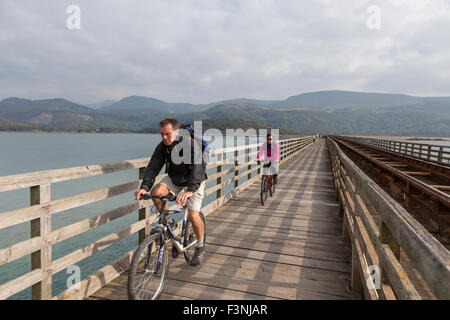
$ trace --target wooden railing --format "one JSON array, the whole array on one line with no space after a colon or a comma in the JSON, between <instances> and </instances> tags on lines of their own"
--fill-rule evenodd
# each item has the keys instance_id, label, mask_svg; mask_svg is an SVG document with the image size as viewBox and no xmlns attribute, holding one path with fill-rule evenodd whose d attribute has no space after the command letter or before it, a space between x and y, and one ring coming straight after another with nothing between
<instances>
[{"instance_id":1,"label":"wooden railing","mask_svg":"<svg viewBox=\"0 0 450 320\"><path fill-rule=\"evenodd\" d=\"M448 166L450 165L450 145L446 146L429 144L413 142L390 140L372 138L356 137L345 136L345 138L356 141L368 144L390 151L413 157L419 159L428 161Z\"/></svg>"},{"instance_id":2,"label":"wooden railing","mask_svg":"<svg viewBox=\"0 0 450 320\"><path fill-rule=\"evenodd\" d=\"M53 230L51 226L52 214L82 206L136 190L140 184L149 158L143 158L118 162L28 173L0 177L0 192L28 188L30 192L30 206L0 214L0 230L24 222L31 222L31 238L0 249L0 266L9 263L27 255L31 256L31 271L10 281L0 285L0 299L5 299L32 286L32 299L83 299L116 278L129 267L133 250L128 252L110 265L106 265L80 282L75 287L71 287L54 297L52 293L52 275L67 268L84 259L114 244L132 234L137 233L140 242L149 232L150 225L155 221L156 216L150 212L150 201L135 201L105 213ZM257 166L253 160L259 145L253 144L236 147L212 150L211 156L216 156L215 162L207 164L207 170L217 171L209 175L207 182L213 182L213 186L205 188L205 196L216 193L215 199L201 209L207 215L225 203L259 178L261 164ZM133 169L139 169L139 180L55 200L51 200L51 187L53 183ZM138 210L139 220L115 233L110 234L98 240L55 260L52 260L52 246L60 242L93 229ZM281 164L312 143L312 137L291 138L280 141ZM232 191L225 193L224 188L230 184L234 184ZM159 182L165 175L158 175L155 183ZM232 177L224 180L230 173ZM247 178L241 185L240 180Z\"/></svg>"},{"instance_id":3,"label":"wooden railing","mask_svg":"<svg viewBox=\"0 0 450 320\"><path fill-rule=\"evenodd\" d=\"M415 276L423 279L436 298L441 299L450 299L450 255L448 250L441 244L404 209L362 171L347 157L334 140L328 138L328 145L331 157L332 167L337 196L340 206L340 213L343 217L343 235L345 240L351 243L352 251L352 289L363 294L365 299L421 299L418 288L414 286L400 259L401 253L406 255L419 274Z\"/></svg>"}]
</instances>

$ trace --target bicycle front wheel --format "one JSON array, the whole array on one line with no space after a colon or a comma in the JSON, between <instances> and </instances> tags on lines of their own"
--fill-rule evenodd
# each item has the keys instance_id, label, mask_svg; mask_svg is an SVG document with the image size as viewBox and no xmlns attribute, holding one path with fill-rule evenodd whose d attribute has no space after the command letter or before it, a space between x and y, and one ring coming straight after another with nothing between
<instances>
[{"instance_id":1,"label":"bicycle front wheel","mask_svg":"<svg viewBox=\"0 0 450 320\"><path fill-rule=\"evenodd\" d=\"M166 245L160 233L156 233L149 236L141 243L134 253L130 267L127 286L128 296L130 300L157 300L162 292L167 274L169 261Z\"/></svg>"},{"instance_id":2,"label":"bicycle front wheel","mask_svg":"<svg viewBox=\"0 0 450 320\"><path fill-rule=\"evenodd\" d=\"M261 194L260 192L261 201L262 205L264 205L267 199L268 184L268 180L267 176L263 176L262 178L261 185Z\"/></svg>"}]
</instances>

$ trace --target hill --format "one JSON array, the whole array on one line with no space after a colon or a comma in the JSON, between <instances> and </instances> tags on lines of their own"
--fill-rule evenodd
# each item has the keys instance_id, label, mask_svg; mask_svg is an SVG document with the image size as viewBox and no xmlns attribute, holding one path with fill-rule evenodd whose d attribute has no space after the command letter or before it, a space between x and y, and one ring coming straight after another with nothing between
<instances>
[{"instance_id":1,"label":"hill","mask_svg":"<svg viewBox=\"0 0 450 320\"><path fill-rule=\"evenodd\" d=\"M23 122L29 122L36 118L35 121L39 122L39 116L43 113L52 114L56 112L65 112L80 115L88 115L93 109L73 103L64 99L55 99L31 100L18 98L12 97L14 98L8 98L0 101L0 117L2 117L12 121ZM47 122L46 118L41 121Z\"/></svg>"},{"instance_id":2,"label":"hill","mask_svg":"<svg viewBox=\"0 0 450 320\"><path fill-rule=\"evenodd\" d=\"M163 111L166 113L172 113L193 112L203 110L207 108L207 106L198 106L193 104L185 103L169 103L164 101L149 97L137 96L130 96L125 98L108 106L104 106L98 109L104 111L112 112L117 111L140 111L144 110L151 111L156 111L160 112Z\"/></svg>"},{"instance_id":3,"label":"hill","mask_svg":"<svg viewBox=\"0 0 450 320\"><path fill-rule=\"evenodd\" d=\"M267 101L241 98L203 105L197 105L186 103L168 103L154 98L130 96L108 106L97 109L90 108L62 99L31 100L16 98L8 98L0 101L0 130L7 128L55 130L90 131L114 132L118 131L137 132L144 130L158 130L158 121L164 118L175 117L181 122L192 122L196 120L203 120L223 128L225 124L235 129L241 121L248 121L242 127L264 125L291 129L297 132L324 132L336 134L369 134L450 136L450 97L417 97L400 94L390 94L341 91L320 91L297 95L278 101Z\"/></svg>"},{"instance_id":4,"label":"hill","mask_svg":"<svg viewBox=\"0 0 450 320\"><path fill-rule=\"evenodd\" d=\"M355 108L362 109L378 107L390 107L419 104L423 102L423 98L399 94L371 93L334 90L322 91L305 93L287 98L287 99L271 105L272 106L280 108L299 108L322 109L349 108Z\"/></svg>"},{"instance_id":5,"label":"hill","mask_svg":"<svg viewBox=\"0 0 450 320\"><path fill-rule=\"evenodd\" d=\"M234 120L241 119L247 119L265 123L278 127L291 129L303 132L323 132L335 134L374 134L399 135L450 136L450 120L448 106L444 117L441 112L442 105L430 110L418 106L410 107L405 106L394 108L356 109L344 108L329 110L289 109L285 110L279 109L278 110L260 106L239 104L241 105L223 105L214 107L198 115L198 119L225 118Z\"/></svg>"}]
</instances>

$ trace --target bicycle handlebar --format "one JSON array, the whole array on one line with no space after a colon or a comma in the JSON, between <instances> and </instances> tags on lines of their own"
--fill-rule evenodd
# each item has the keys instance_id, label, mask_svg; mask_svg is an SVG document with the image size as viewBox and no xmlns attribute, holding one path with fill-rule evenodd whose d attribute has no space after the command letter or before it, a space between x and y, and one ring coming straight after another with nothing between
<instances>
[{"instance_id":1,"label":"bicycle handlebar","mask_svg":"<svg viewBox=\"0 0 450 320\"><path fill-rule=\"evenodd\" d=\"M162 200L166 200L171 202L176 201L176 195L172 195L170 194L166 196L160 195L159 196L155 195L156 196L149 194L151 193L148 193L141 195L140 200L158 199Z\"/></svg>"}]
</instances>

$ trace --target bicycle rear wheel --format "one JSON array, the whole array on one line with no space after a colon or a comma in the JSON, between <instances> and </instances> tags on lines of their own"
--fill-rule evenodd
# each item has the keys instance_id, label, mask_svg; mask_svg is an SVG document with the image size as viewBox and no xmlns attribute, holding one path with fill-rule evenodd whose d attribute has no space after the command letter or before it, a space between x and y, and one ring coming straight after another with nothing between
<instances>
[{"instance_id":1,"label":"bicycle rear wheel","mask_svg":"<svg viewBox=\"0 0 450 320\"><path fill-rule=\"evenodd\" d=\"M139 246L134 253L130 267L127 286L128 296L129 300L154 300L158 299L163 289L165 280L167 275L169 261L167 250L165 243L160 243L164 241L160 233L155 233L145 238L143 242Z\"/></svg>"},{"instance_id":2,"label":"bicycle rear wheel","mask_svg":"<svg viewBox=\"0 0 450 320\"><path fill-rule=\"evenodd\" d=\"M267 200L268 183L268 179L267 176L263 176L262 178L261 185L261 194L260 192L261 202L263 206Z\"/></svg>"},{"instance_id":3,"label":"bicycle rear wheel","mask_svg":"<svg viewBox=\"0 0 450 320\"><path fill-rule=\"evenodd\" d=\"M190 245L192 243L197 240L197 238L193 229L191 220L188 217L185 228L185 232L183 246L186 247ZM184 251L184 255L187 262L188 263L190 263L192 257L195 250L195 244L194 246ZM204 246L206 243L206 223L205 218L202 212L199 212L200 217L202 221L204 228L203 238Z\"/></svg>"}]
</instances>

